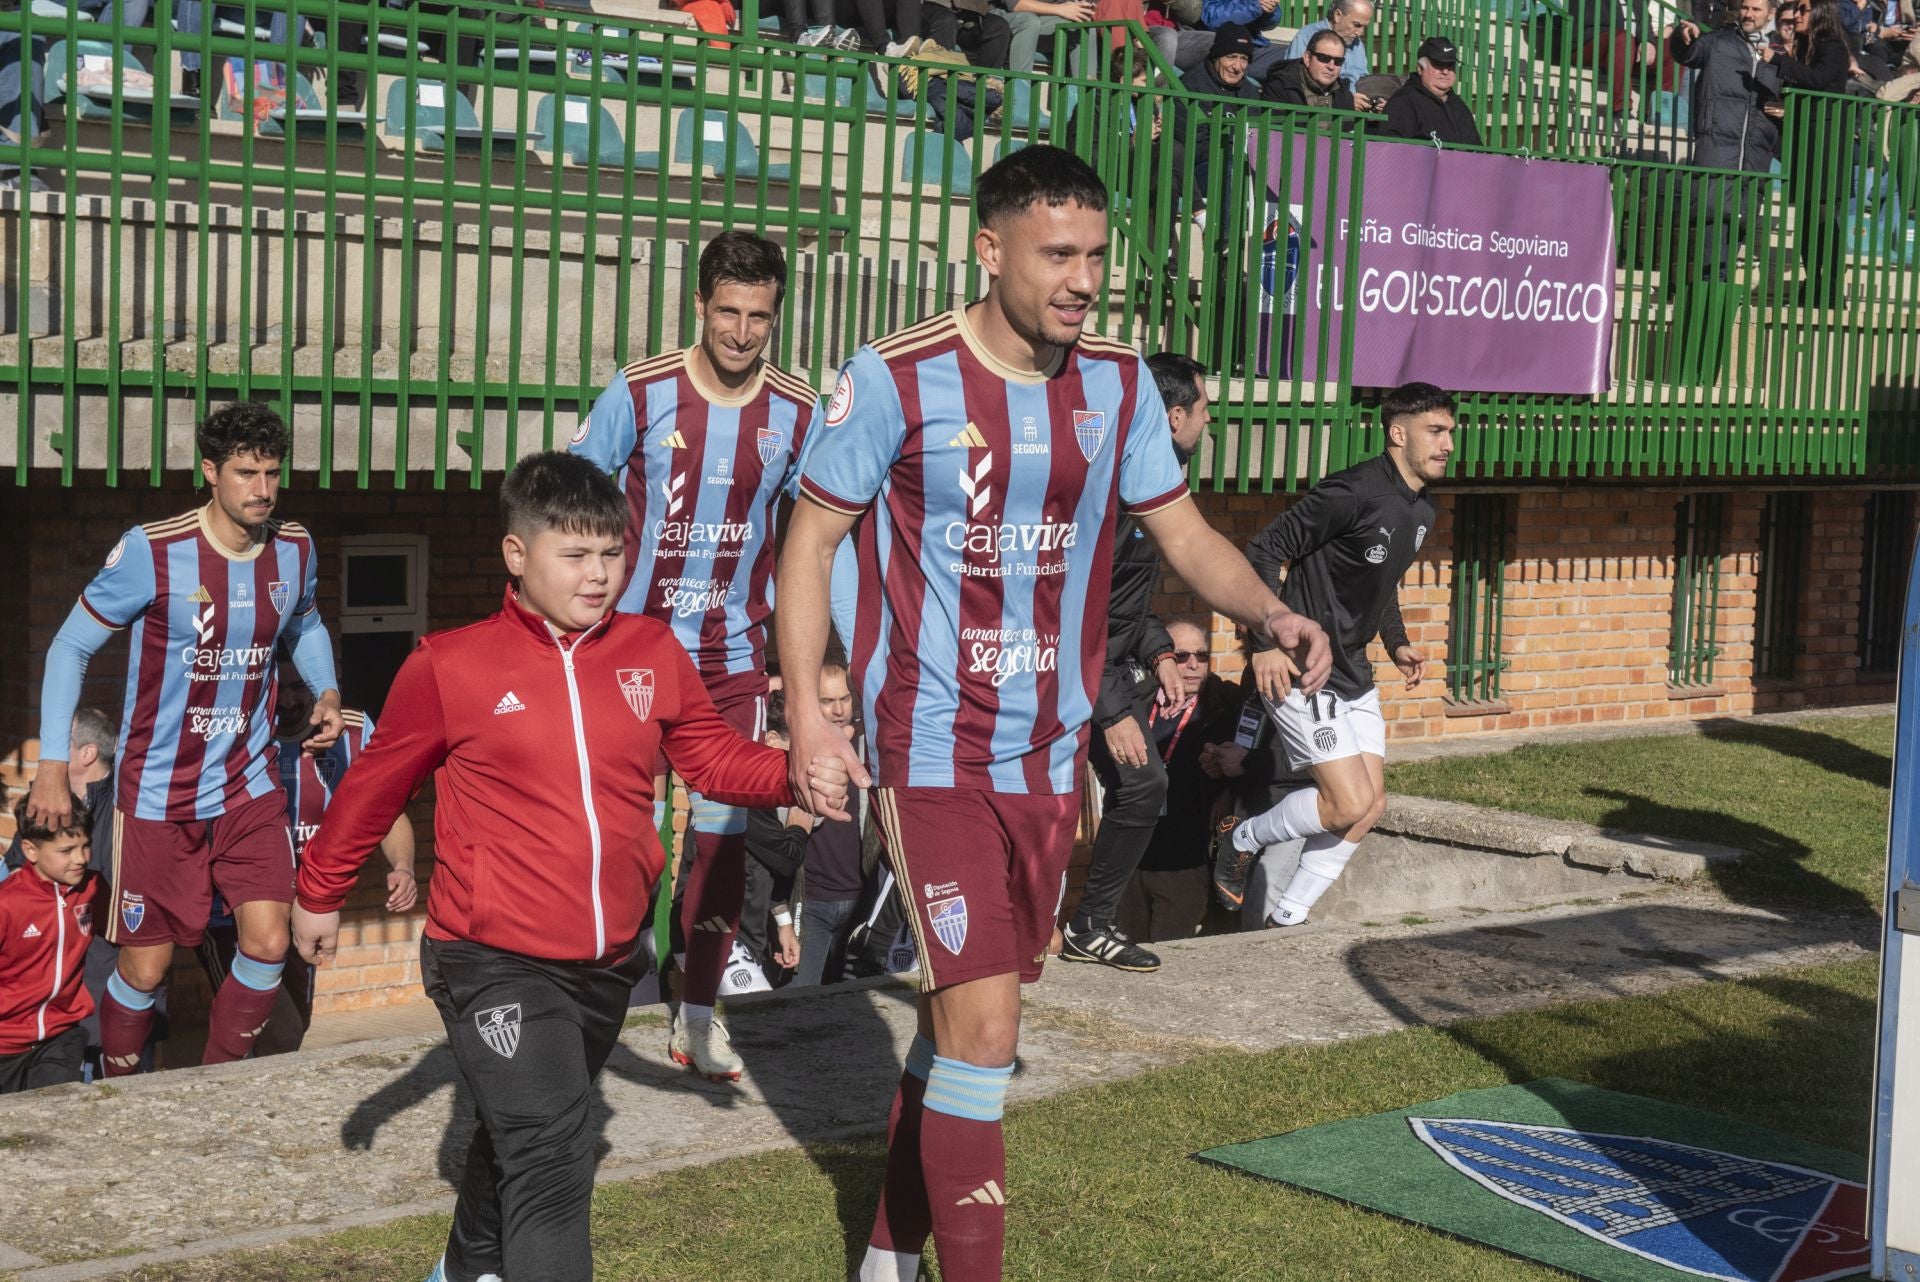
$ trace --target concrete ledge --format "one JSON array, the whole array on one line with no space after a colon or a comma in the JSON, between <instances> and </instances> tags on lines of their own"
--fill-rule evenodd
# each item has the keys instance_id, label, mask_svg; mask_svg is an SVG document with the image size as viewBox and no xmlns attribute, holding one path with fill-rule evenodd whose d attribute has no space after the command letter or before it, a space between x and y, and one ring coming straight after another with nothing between
<instances>
[{"instance_id":1,"label":"concrete ledge","mask_svg":"<svg viewBox=\"0 0 1920 1282\"><path fill-rule=\"evenodd\" d=\"M1685 882L1706 873L1711 866L1737 861L1748 853L1742 849L1654 836L1611 831L1584 824L1419 797L1392 796L1385 816L1374 830L1438 844L1520 857L1558 856L1574 867Z\"/></svg>"}]
</instances>

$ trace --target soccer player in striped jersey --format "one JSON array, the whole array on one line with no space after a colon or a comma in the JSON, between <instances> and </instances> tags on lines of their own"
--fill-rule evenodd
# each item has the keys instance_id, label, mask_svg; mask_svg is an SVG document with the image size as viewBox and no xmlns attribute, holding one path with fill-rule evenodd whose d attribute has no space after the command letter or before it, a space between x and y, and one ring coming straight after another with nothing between
<instances>
[{"instance_id":1,"label":"soccer player in striped jersey","mask_svg":"<svg viewBox=\"0 0 1920 1282\"><path fill-rule=\"evenodd\" d=\"M287 801L286 820L297 867L309 842L317 836L324 814L346 773L370 741L374 730L373 718L359 709L341 708L342 732L329 748L311 753L301 750L311 731L312 697L294 673L282 669L276 711L276 743L280 779ZM315 968L301 959L288 958L279 997L266 1026L255 1038L255 1056L286 1053L299 1049L312 1020ZM419 894L414 872L415 845L413 827L403 812L380 845L387 862L385 911L405 913L416 905ZM224 903L218 903L198 950L201 965L217 989L232 970L237 947L236 925Z\"/></svg>"},{"instance_id":2,"label":"soccer player in striped jersey","mask_svg":"<svg viewBox=\"0 0 1920 1282\"><path fill-rule=\"evenodd\" d=\"M773 598L773 527L778 500L795 492L798 454L821 409L814 389L764 358L786 285L786 264L778 245L745 231L719 234L701 254L695 308L702 329L696 346L634 363L614 377L569 445L615 477L628 499L627 578L616 608L650 615L667 624L689 653L716 707L738 733L754 740L762 738L768 685L763 655ZM746 810L692 795L691 863L675 933L675 952L685 951L683 999L669 1039L672 1059L713 1080L738 1080L743 1066L712 1010L740 920L746 881Z\"/></svg>"},{"instance_id":3,"label":"soccer player in striped jersey","mask_svg":"<svg viewBox=\"0 0 1920 1282\"><path fill-rule=\"evenodd\" d=\"M316 694L309 751L329 748L342 730L331 642L316 606L316 548L303 527L272 518L290 433L278 415L265 405L242 402L210 414L196 433L210 502L179 517L133 528L114 546L50 647L41 700L42 761L30 798L38 822L52 823L71 806L67 775L68 731L87 663L119 630L129 630L129 653L117 785L116 835L106 936L121 949L100 1010L104 1071L109 1077L134 1071L151 1027L155 999L177 947L196 948L206 928L215 889L234 909L238 934L236 963L214 997L204 1063L244 1058L277 999L287 944L294 866L273 742L277 645L285 638L300 676Z\"/></svg>"},{"instance_id":4,"label":"soccer player in striped jersey","mask_svg":"<svg viewBox=\"0 0 1920 1282\"><path fill-rule=\"evenodd\" d=\"M1323 632L1279 602L1230 543L1207 525L1189 496L1156 382L1134 350L1081 332L1107 284L1107 193L1090 167L1063 150L1033 145L998 162L977 183L975 251L990 280L984 299L861 348L842 370L820 431L809 444L780 570L779 644L795 752L840 754L863 785L871 781L890 860L906 895L923 965L920 1021L890 1118L887 1173L861 1280L913 1279L930 1233L947 1282L1000 1278L1007 1192L1000 1116L1017 1049L1020 983L1038 979L1058 908L1077 821L1091 712L1103 664L1114 527L1123 509L1138 518L1172 567L1212 607L1256 629L1296 659L1304 688L1318 688L1331 662ZM815 685L829 629L829 586L838 545L863 512L856 549L861 583L850 656L869 731L871 777L820 712Z\"/></svg>"}]
</instances>

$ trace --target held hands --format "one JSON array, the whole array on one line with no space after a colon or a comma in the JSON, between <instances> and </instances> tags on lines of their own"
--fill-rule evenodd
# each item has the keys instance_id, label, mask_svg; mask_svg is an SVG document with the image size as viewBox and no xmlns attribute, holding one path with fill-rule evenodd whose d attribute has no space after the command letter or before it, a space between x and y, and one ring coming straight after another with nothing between
<instances>
[{"instance_id":1,"label":"held hands","mask_svg":"<svg viewBox=\"0 0 1920 1282\"><path fill-rule=\"evenodd\" d=\"M344 727L338 690L327 690L316 699L310 718L310 725L317 727L316 731L303 742L302 750L310 755L329 749L339 737Z\"/></svg>"},{"instance_id":2,"label":"held hands","mask_svg":"<svg viewBox=\"0 0 1920 1282\"><path fill-rule=\"evenodd\" d=\"M65 761L43 760L39 765L29 794L27 811L29 819L56 831L63 830L70 821L73 801L70 785L69 763Z\"/></svg>"},{"instance_id":3,"label":"held hands","mask_svg":"<svg viewBox=\"0 0 1920 1282\"><path fill-rule=\"evenodd\" d=\"M871 786L871 778L859 760L846 734L815 711L810 715L792 719L789 754L789 780L797 805L817 815L842 821L852 818L845 808L850 785L865 788Z\"/></svg>"},{"instance_id":4,"label":"held hands","mask_svg":"<svg viewBox=\"0 0 1920 1282\"><path fill-rule=\"evenodd\" d=\"M1423 678L1427 659L1425 652L1409 643L1400 647L1394 653L1394 662L1406 678L1406 688L1411 690L1419 686Z\"/></svg>"},{"instance_id":5,"label":"held hands","mask_svg":"<svg viewBox=\"0 0 1920 1282\"><path fill-rule=\"evenodd\" d=\"M297 902L292 907L290 931L292 945L302 958L311 964L322 965L330 963L334 958L340 921L340 912L313 913Z\"/></svg>"},{"instance_id":6,"label":"held hands","mask_svg":"<svg viewBox=\"0 0 1920 1282\"><path fill-rule=\"evenodd\" d=\"M1147 761L1147 748L1143 734L1137 722L1130 716L1107 728L1102 732L1109 751L1117 763L1132 767L1143 767Z\"/></svg>"},{"instance_id":7,"label":"held hands","mask_svg":"<svg viewBox=\"0 0 1920 1282\"><path fill-rule=\"evenodd\" d=\"M1333 657L1325 631L1311 619L1282 607L1266 617L1265 628L1274 645L1291 657L1301 691L1306 694L1316 693L1324 684L1331 670ZM1277 698L1286 694L1283 688Z\"/></svg>"}]
</instances>

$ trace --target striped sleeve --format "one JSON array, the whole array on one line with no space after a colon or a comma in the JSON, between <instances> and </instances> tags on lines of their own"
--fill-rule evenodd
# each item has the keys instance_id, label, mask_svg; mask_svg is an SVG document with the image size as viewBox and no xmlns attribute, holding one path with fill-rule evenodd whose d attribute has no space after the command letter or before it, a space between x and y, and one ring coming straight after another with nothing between
<instances>
[{"instance_id":1,"label":"striped sleeve","mask_svg":"<svg viewBox=\"0 0 1920 1282\"><path fill-rule=\"evenodd\" d=\"M1120 499L1134 515L1146 515L1167 507L1188 496L1186 477L1173 448L1172 431L1161 396L1147 366L1136 355L1135 402L1120 465Z\"/></svg>"},{"instance_id":2,"label":"striped sleeve","mask_svg":"<svg viewBox=\"0 0 1920 1282\"><path fill-rule=\"evenodd\" d=\"M818 431L810 432L801 463L801 492L826 508L850 515L862 513L878 493L905 440L906 426L904 410L886 362L870 348L861 348L842 370Z\"/></svg>"},{"instance_id":3,"label":"striped sleeve","mask_svg":"<svg viewBox=\"0 0 1920 1282\"><path fill-rule=\"evenodd\" d=\"M80 603L95 621L109 629L122 629L153 603L156 585L151 544L144 529L136 526L128 531L108 554L102 567L81 594Z\"/></svg>"}]
</instances>

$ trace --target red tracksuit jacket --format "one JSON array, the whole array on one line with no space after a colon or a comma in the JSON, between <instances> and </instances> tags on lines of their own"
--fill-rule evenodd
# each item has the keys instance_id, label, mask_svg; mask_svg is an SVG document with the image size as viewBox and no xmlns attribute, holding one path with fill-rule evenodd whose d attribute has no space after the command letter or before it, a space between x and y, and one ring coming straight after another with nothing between
<instances>
[{"instance_id":1,"label":"red tracksuit jacket","mask_svg":"<svg viewBox=\"0 0 1920 1282\"><path fill-rule=\"evenodd\" d=\"M46 880L26 865L0 883L0 1055L18 1055L74 1026L94 1011L94 1000L83 984L84 959L93 936L92 914L103 883L92 871L77 887L69 888Z\"/></svg>"},{"instance_id":2,"label":"red tracksuit jacket","mask_svg":"<svg viewBox=\"0 0 1920 1282\"><path fill-rule=\"evenodd\" d=\"M757 808L792 805L785 753L741 739L718 715L681 644L664 624L644 616L614 613L578 636L557 641L543 620L523 608L511 588L501 612L478 623L425 637L398 672L371 740L343 781L298 869L298 902L313 912L340 908L363 862L430 774L436 773L435 868L428 897L426 934L548 959L611 964L630 955L665 858L654 829L653 772L660 750L691 787L728 804Z\"/></svg>"}]
</instances>

